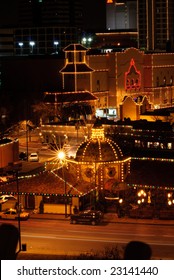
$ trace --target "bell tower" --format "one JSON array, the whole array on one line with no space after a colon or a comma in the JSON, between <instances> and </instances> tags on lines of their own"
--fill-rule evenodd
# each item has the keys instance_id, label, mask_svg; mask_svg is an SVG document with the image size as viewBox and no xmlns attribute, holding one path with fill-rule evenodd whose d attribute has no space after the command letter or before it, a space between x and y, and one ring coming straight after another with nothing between
<instances>
[{"instance_id":1,"label":"bell tower","mask_svg":"<svg viewBox=\"0 0 174 280\"><path fill-rule=\"evenodd\" d=\"M60 70L60 74L61 72L63 76L62 78L63 84L63 90L66 91L75 91L73 92L82 91L91 91L92 87L92 75L93 69L88 66L86 62L86 53L88 49L83 46L80 44L71 44L64 49L65 55L65 66Z\"/></svg>"}]
</instances>

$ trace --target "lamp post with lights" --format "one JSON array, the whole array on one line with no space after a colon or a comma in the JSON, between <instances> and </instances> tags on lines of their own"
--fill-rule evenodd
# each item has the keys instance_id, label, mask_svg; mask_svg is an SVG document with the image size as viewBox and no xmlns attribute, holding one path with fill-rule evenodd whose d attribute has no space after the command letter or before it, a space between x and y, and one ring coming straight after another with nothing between
<instances>
[{"instance_id":1,"label":"lamp post with lights","mask_svg":"<svg viewBox=\"0 0 174 280\"><path fill-rule=\"evenodd\" d=\"M55 53L57 54L58 52L58 48L59 42L58 41L54 41L54 44L56 51Z\"/></svg>"},{"instance_id":2,"label":"lamp post with lights","mask_svg":"<svg viewBox=\"0 0 174 280\"><path fill-rule=\"evenodd\" d=\"M18 44L20 48L20 53L22 56L23 52L23 44L24 46L23 42L19 42Z\"/></svg>"},{"instance_id":3,"label":"lamp post with lights","mask_svg":"<svg viewBox=\"0 0 174 280\"><path fill-rule=\"evenodd\" d=\"M65 203L65 217L67 217L67 195L66 197L67 191L67 187L66 178L64 170L64 166L66 165L66 154L64 150L62 149L57 152L57 157L60 162L62 165L62 174L64 183L64 187Z\"/></svg>"},{"instance_id":4,"label":"lamp post with lights","mask_svg":"<svg viewBox=\"0 0 174 280\"><path fill-rule=\"evenodd\" d=\"M35 42L34 41L30 41L29 44L31 47L31 54L33 54L33 49L35 45Z\"/></svg>"}]
</instances>

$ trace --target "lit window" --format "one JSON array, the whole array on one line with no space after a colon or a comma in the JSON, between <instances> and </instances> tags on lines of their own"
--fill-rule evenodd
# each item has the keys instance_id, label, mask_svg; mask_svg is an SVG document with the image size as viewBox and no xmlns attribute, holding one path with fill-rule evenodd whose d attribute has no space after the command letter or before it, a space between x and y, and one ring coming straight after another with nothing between
<instances>
[{"instance_id":1,"label":"lit window","mask_svg":"<svg viewBox=\"0 0 174 280\"><path fill-rule=\"evenodd\" d=\"M141 145L141 144L140 140L135 140L135 147L140 147Z\"/></svg>"},{"instance_id":2,"label":"lit window","mask_svg":"<svg viewBox=\"0 0 174 280\"><path fill-rule=\"evenodd\" d=\"M153 146L153 142L147 142L147 146L148 148L152 148Z\"/></svg>"},{"instance_id":3,"label":"lit window","mask_svg":"<svg viewBox=\"0 0 174 280\"><path fill-rule=\"evenodd\" d=\"M168 143L167 146L168 149L172 149L172 143Z\"/></svg>"}]
</instances>

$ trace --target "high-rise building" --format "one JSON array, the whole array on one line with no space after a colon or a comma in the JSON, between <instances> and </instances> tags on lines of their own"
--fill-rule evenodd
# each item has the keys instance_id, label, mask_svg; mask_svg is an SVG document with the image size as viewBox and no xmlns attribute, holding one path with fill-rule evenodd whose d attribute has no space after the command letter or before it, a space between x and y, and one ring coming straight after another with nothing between
<instances>
[{"instance_id":1,"label":"high-rise building","mask_svg":"<svg viewBox=\"0 0 174 280\"><path fill-rule=\"evenodd\" d=\"M171 51L173 47L174 41L174 4L173 0L137 0L138 23L138 36L139 48L143 48L149 50L164 50Z\"/></svg>"},{"instance_id":2,"label":"high-rise building","mask_svg":"<svg viewBox=\"0 0 174 280\"><path fill-rule=\"evenodd\" d=\"M28 26L32 27L32 26L36 27L43 26L54 26L52 25L64 26L81 27L83 19L83 1L79 0L19 0L19 22L22 27Z\"/></svg>"},{"instance_id":3,"label":"high-rise building","mask_svg":"<svg viewBox=\"0 0 174 280\"><path fill-rule=\"evenodd\" d=\"M137 0L129 0L125 1L115 0L106 0L106 28L109 30L129 29L137 29L137 23L136 4Z\"/></svg>"}]
</instances>

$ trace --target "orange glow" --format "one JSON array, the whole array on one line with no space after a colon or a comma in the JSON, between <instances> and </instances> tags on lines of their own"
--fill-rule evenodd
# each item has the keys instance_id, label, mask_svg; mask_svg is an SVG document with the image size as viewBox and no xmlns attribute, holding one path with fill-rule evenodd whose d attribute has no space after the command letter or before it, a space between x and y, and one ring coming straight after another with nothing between
<instances>
[{"instance_id":1,"label":"orange glow","mask_svg":"<svg viewBox=\"0 0 174 280\"><path fill-rule=\"evenodd\" d=\"M112 4L113 2L113 0L107 0L107 4Z\"/></svg>"}]
</instances>

